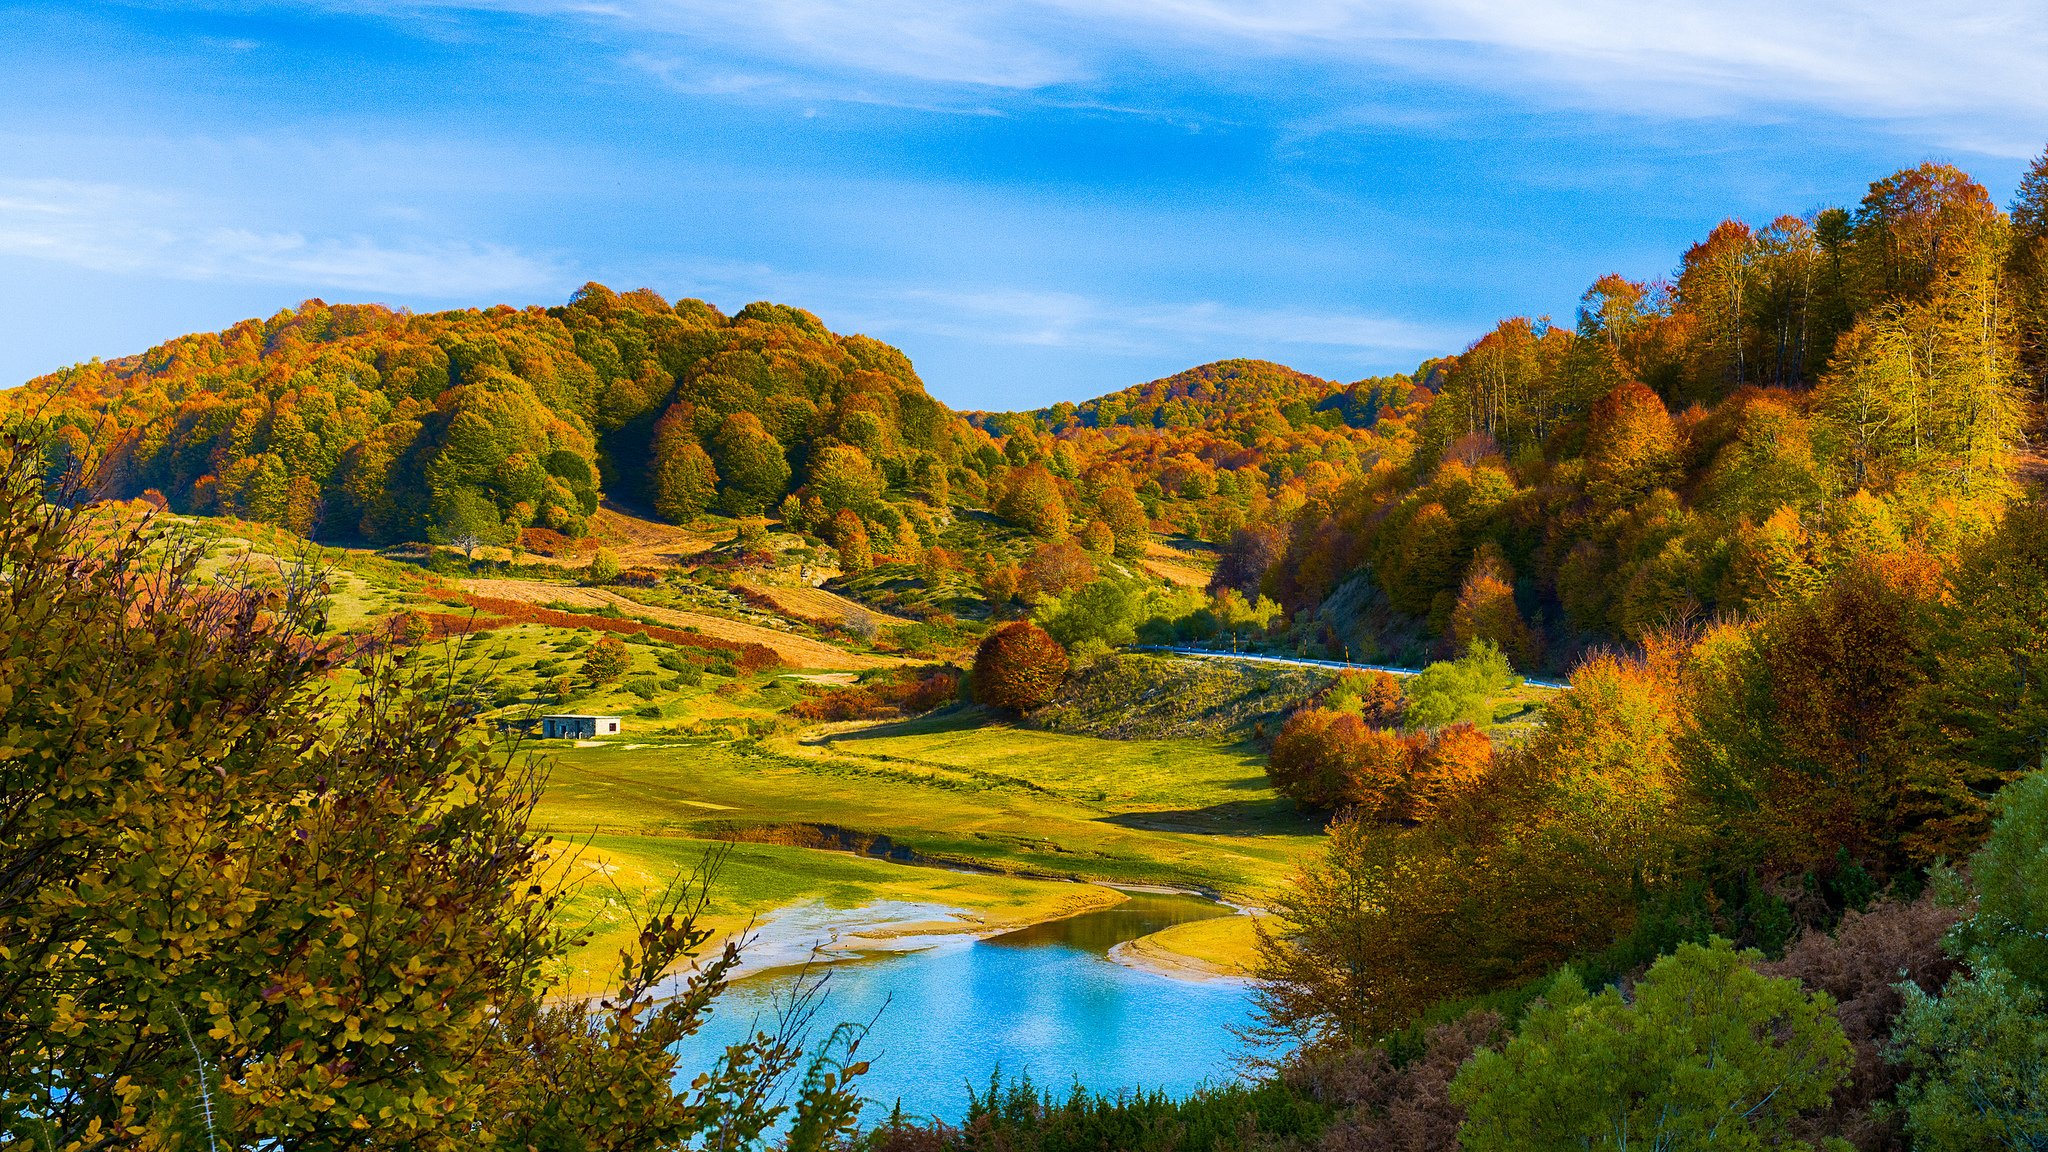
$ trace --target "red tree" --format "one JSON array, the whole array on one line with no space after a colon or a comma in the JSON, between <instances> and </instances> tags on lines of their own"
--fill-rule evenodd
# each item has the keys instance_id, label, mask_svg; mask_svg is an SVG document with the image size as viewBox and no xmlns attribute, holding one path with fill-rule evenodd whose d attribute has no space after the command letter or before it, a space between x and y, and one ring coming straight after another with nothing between
<instances>
[{"instance_id":1,"label":"red tree","mask_svg":"<svg viewBox=\"0 0 2048 1152\"><path fill-rule=\"evenodd\" d=\"M971 672L974 698L984 704L1021 713L1049 702L1068 670L1067 654L1049 634L1029 621L1015 621L993 630L979 645Z\"/></svg>"}]
</instances>

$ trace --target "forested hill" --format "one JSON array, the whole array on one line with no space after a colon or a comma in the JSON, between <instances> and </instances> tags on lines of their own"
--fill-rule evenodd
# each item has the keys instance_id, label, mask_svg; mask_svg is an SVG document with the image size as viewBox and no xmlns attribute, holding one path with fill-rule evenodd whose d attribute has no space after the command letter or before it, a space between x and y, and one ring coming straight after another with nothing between
<instances>
[{"instance_id":1,"label":"forested hill","mask_svg":"<svg viewBox=\"0 0 2048 1152\"><path fill-rule=\"evenodd\" d=\"M222 331L181 337L139 356L82 365L32 381L4 397L9 412L54 422L53 468L89 454L102 458L101 483L110 495L130 497L155 489L178 511L232 513L318 536L369 541L503 539L529 525L578 536L604 492L680 521L711 507L736 515L772 512L799 483L841 483L868 492L886 485L943 503L948 474L984 437L928 396L906 356L878 340L833 334L808 311L758 302L729 317L700 300L671 303L647 290L619 294L593 283L558 308L497 308L416 315L372 305L329 305L316 301Z\"/></svg>"},{"instance_id":2,"label":"forested hill","mask_svg":"<svg viewBox=\"0 0 2048 1152\"><path fill-rule=\"evenodd\" d=\"M1868 561L1941 567L1996 523L2015 493L2048 389L2048 173L2038 164L2004 212L1966 172L1930 163L1876 180L1856 206L1716 226L1657 281L1600 276L1576 303L1572 322L1510 317L1458 354L1423 362L1413 374L1337 383L1260 360L1222 360L1095 399L1023 413L954 413L928 396L903 354L869 337L833 335L810 313L764 302L728 317L704 302L587 286L563 307L414 314L316 303L114 362L67 369L0 397L5 409L56 423L52 468L100 453L110 495L160 493L179 511L236 513L335 540L497 540L534 526L576 536L603 493L680 523L706 510L771 515L833 543L865 534L912 556L953 505L990 509L1050 544L1072 536L1138 556L1157 532L1198 537L1224 549L1216 586L1278 603L1290 646L1416 662L1488 639L1526 667L1568 668L1583 651L1803 598Z\"/></svg>"},{"instance_id":3,"label":"forested hill","mask_svg":"<svg viewBox=\"0 0 2048 1152\"><path fill-rule=\"evenodd\" d=\"M1025 413L968 413L972 423L1000 436L1027 425L1052 430L1069 427L1159 429L1198 428L1239 437L1256 436L1258 431L1306 427L1370 427L1383 408L1399 404L1411 389L1408 376L1370 378L1350 384L1327 380L1265 360L1231 359L1206 364L1081 403L1065 402Z\"/></svg>"}]
</instances>

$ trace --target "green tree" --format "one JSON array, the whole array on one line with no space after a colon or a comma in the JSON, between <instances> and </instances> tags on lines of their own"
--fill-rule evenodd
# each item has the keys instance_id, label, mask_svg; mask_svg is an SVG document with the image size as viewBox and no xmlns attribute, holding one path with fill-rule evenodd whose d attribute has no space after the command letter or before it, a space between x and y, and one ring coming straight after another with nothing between
<instances>
[{"instance_id":1,"label":"green tree","mask_svg":"<svg viewBox=\"0 0 2048 1152\"><path fill-rule=\"evenodd\" d=\"M1764 977L1751 967L1761 956L1717 939L1708 945L1686 944L1654 964L1626 999L1613 988L1591 996L1568 968L1503 1050L1479 1052L1459 1073L1450 1096L1468 1110L1459 1141L1468 1152L1578 1152L1582 1150L1811 1148L1788 1135L1788 1124L1803 1112L1824 1107L1847 1078L1853 1052L1825 994L1805 995L1796 980Z\"/></svg>"},{"instance_id":2,"label":"green tree","mask_svg":"<svg viewBox=\"0 0 2048 1152\"><path fill-rule=\"evenodd\" d=\"M2029 986L2048 993L2048 902L2041 897L2048 889L2048 772L2036 772L2004 788L1996 798L2000 811L1986 842L1971 858L1971 872L1978 898L1977 910L1961 934L1977 964L2004 969Z\"/></svg>"},{"instance_id":3,"label":"green tree","mask_svg":"<svg viewBox=\"0 0 2048 1152\"><path fill-rule=\"evenodd\" d=\"M1900 985L1906 1003L1893 1024L1890 1056L1908 1069L1910 1078L1898 1090L1898 1101L1906 1116L1906 1128L1916 1152L1974 1152L1985 1149L2033 1150L2048 1147L2048 1006L2040 989L1995 966L1986 965L1969 975L1952 979L1937 998L1910 983Z\"/></svg>"},{"instance_id":4,"label":"green tree","mask_svg":"<svg viewBox=\"0 0 2048 1152\"><path fill-rule=\"evenodd\" d=\"M811 464L808 489L818 496L829 513L848 508L863 515L873 514L880 503L888 484L867 453L858 448L846 445L833 445L823 449Z\"/></svg>"},{"instance_id":5,"label":"green tree","mask_svg":"<svg viewBox=\"0 0 2048 1152\"><path fill-rule=\"evenodd\" d=\"M1127 581L1105 578L1086 583L1063 597L1045 602L1037 616L1046 631L1071 653L1096 652L1131 643L1134 639L1142 602L1139 588Z\"/></svg>"},{"instance_id":6,"label":"green tree","mask_svg":"<svg viewBox=\"0 0 2048 1152\"><path fill-rule=\"evenodd\" d=\"M649 496L657 514L674 523L686 523L710 507L717 495L719 475L711 458L697 441L687 419L673 409L656 424L652 446L653 460L648 478Z\"/></svg>"},{"instance_id":7,"label":"green tree","mask_svg":"<svg viewBox=\"0 0 2048 1152\"><path fill-rule=\"evenodd\" d=\"M782 444L764 428L759 418L748 412L736 412L726 417L718 429L714 442L716 470L722 481L720 502L725 511L736 516L761 514L778 503L786 492L791 475Z\"/></svg>"},{"instance_id":8,"label":"green tree","mask_svg":"<svg viewBox=\"0 0 2048 1152\"><path fill-rule=\"evenodd\" d=\"M619 579L621 568L615 555L607 549L598 549L585 569L585 578L590 584L605 585L614 583Z\"/></svg>"},{"instance_id":9,"label":"green tree","mask_svg":"<svg viewBox=\"0 0 2048 1152\"><path fill-rule=\"evenodd\" d=\"M1476 639L1458 660L1433 663L1407 682L1406 691L1408 701L1403 722L1412 729L1434 729L1465 721L1485 728L1492 724L1494 700L1519 682L1504 654L1490 642Z\"/></svg>"},{"instance_id":10,"label":"green tree","mask_svg":"<svg viewBox=\"0 0 2048 1152\"><path fill-rule=\"evenodd\" d=\"M631 668L631 655L625 645L614 636L604 635L587 650L581 664L584 675L593 685L602 685L616 680Z\"/></svg>"}]
</instances>

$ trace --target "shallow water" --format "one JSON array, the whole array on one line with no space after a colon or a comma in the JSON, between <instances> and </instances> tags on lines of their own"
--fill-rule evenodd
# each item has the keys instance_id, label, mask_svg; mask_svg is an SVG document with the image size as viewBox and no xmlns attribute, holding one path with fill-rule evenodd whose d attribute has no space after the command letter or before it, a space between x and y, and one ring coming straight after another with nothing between
<instances>
[{"instance_id":1,"label":"shallow water","mask_svg":"<svg viewBox=\"0 0 2048 1152\"><path fill-rule=\"evenodd\" d=\"M948 939L921 950L833 964L816 1033L841 1020L875 1021L860 1054L873 1065L859 1086L870 1101L864 1120L878 1122L899 1099L906 1114L958 1121L967 1107L969 1087L984 1092L996 1067L1007 1077L1028 1074L1038 1086L1063 1093L1076 1082L1091 1090L1162 1089L1174 1094L1232 1078L1240 1047L1229 1029L1248 1020L1249 992L1236 981L1191 982L1130 968L1107 959L1110 947L1175 923L1229 913L1219 905L1189 897L1140 893L1121 905L983 940ZM727 1045L773 1022L777 1006L788 997L794 977L767 973L736 984L722 997L705 1029L684 1046L684 1069L702 1069Z\"/></svg>"}]
</instances>

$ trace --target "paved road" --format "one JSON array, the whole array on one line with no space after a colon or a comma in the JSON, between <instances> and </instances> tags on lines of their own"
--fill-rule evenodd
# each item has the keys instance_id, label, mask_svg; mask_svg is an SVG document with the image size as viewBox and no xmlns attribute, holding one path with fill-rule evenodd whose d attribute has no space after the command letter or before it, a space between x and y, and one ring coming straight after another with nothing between
<instances>
[{"instance_id":1,"label":"paved road","mask_svg":"<svg viewBox=\"0 0 2048 1152\"><path fill-rule=\"evenodd\" d=\"M1158 652L1192 657L1338 670L1350 669L1380 671L1398 676L1416 676L1420 670L1400 667L1317 659L1223 652L1185 647L1141 645L1132 645L1133 650ZM1570 686L1565 683L1525 678L1526 684L1532 687L1563 690Z\"/></svg>"}]
</instances>

